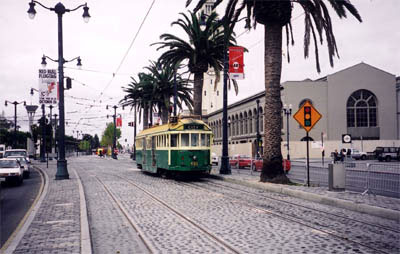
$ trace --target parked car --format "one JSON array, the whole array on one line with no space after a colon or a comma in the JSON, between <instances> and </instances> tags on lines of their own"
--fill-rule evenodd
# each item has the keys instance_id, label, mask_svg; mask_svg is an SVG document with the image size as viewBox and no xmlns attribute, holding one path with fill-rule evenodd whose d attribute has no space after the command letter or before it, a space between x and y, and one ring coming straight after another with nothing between
<instances>
[{"instance_id":1,"label":"parked car","mask_svg":"<svg viewBox=\"0 0 400 254\"><path fill-rule=\"evenodd\" d=\"M344 148L340 150L346 155L349 155L356 160L366 160L367 158L367 153L365 152L359 151L358 149L352 148Z\"/></svg>"},{"instance_id":2,"label":"parked car","mask_svg":"<svg viewBox=\"0 0 400 254\"><path fill-rule=\"evenodd\" d=\"M30 162L30 160L26 150L24 149L9 149L11 150L6 150L4 156L4 158L6 158L10 156L22 156L26 158L29 164Z\"/></svg>"},{"instance_id":3,"label":"parked car","mask_svg":"<svg viewBox=\"0 0 400 254\"><path fill-rule=\"evenodd\" d=\"M238 168L242 168L249 167L250 169L252 159L248 156L244 155L235 155L231 158L230 158L229 162L232 168L233 167Z\"/></svg>"},{"instance_id":4,"label":"parked car","mask_svg":"<svg viewBox=\"0 0 400 254\"><path fill-rule=\"evenodd\" d=\"M6 158L14 158L18 160L23 169L23 177L25 178L29 178L30 176L31 166L28 162L26 158L27 157L21 156L9 156Z\"/></svg>"},{"instance_id":5,"label":"parked car","mask_svg":"<svg viewBox=\"0 0 400 254\"><path fill-rule=\"evenodd\" d=\"M375 151L375 155L378 160L381 161L385 160L385 161L389 162L392 160L400 160L400 147L376 147Z\"/></svg>"},{"instance_id":6,"label":"parked car","mask_svg":"<svg viewBox=\"0 0 400 254\"><path fill-rule=\"evenodd\" d=\"M252 166L252 170L259 171L263 170L262 169L263 164L263 160L260 158L261 159L257 159L253 160ZM291 168L291 164L290 160L284 159L283 158L282 165L286 173L288 173L289 172Z\"/></svg>"},{"instance_id":7,"label":"parked car","mask_svg":"<svg viewBox=\"0 0 400 254\"><path fill-rule=\"evenodd\" d=\"M212 165L218 165L218 156L214 153L212 153L211 158Z\"/></svg>"},{"instance_id":8,"label":"parked car","mask_svg":"<svg viewBox=\"0 0 400 254\"><path fill-rule=\"evenodd\" d=\"M19 161L14 158L4 158L0 159L0 182L4 181L9 182L13 182L19 185L23 184L23 169L19 162Z\"/></svg>"}]
</instances>

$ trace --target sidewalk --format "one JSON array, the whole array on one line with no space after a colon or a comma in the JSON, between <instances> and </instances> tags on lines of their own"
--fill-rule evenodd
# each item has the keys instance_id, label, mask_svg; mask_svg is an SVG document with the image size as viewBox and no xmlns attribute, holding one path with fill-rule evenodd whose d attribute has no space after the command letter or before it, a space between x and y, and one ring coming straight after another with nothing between
<instances>
[{"instance_id":1,"label":"sidewalk","mask_svg":"<svg viewBox=\"0 0 400 254\"><path fill-rule=\"evenodd\" d=\"M296 185L285 185L265 183L259 182L260 176L260 172L253 172L253 174L248 170L242 169L240 170L232 169L232 174L228 175L220 175L217 169L213 169L211 173L212 175L225 181L232 182L248 186L284 194L294 197L300 198L314 202L338 207L350 210L397 221L400 221L400 199L393 198L368 194L363 195L359 193L344 191L339 192L335 191L328 191L328 187L311 187Z\"/></svg>"},{"instance_id":2,"label":"sidewalk","mask_svg":"<svg viewBox=\"0 0 400 254\"><path fill-rule=\"evenodd\" d=\"M46 168L46 163L33 162L34 167L39 167L44 172L45 184L44 190L37 204L21 229L16 235L4 253L13 253L17 254L22 253L81 253L81 221L80 210L81 208L78 182L74 172L70 172L70 180L55 181L56 167L56 161L49 161L49 168Z\"/></svg>"}]
</instances>

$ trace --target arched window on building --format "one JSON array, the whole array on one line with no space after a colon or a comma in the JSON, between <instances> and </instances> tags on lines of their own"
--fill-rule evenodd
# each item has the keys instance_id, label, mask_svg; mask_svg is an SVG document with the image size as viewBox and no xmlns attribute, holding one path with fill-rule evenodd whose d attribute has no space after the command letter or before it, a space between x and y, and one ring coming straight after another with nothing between
<instances>
[{"instance_id":1,"label":"arched window on building","mask_svg":"<svg viewBox=\"0 0 400 254\"><path fill-rule=\"evenodd\" d=\"M237 113L235 116L235 123L234 121L235 128L235 132L236 130L235 134L238 135L239 135L239 117Z\"/></svg>"},{"instance_id":2,"label":"arched window on building","mask_svg":"<svg viewBox=\"0 0 400 254\"><path fill-rule=\"evenodd\" d=\"M375 95L371 92L365 89L361 89L356 91L348 98L346 106L347 116L347 127L378 127L377 116L377 100Z\"/></svg>"},{"instance_id":3,"label":"arched window on building","mask_svg":"<svg viewBox=\"0 0 400 254\"><path fill-rule=\"evenodd\" d=\"M248 116L246 110L244 113L244 118L243 120L244 124L243 122L244 128L244 133L242 134L248 134Z\"/></svg>"},{"instance_id":4,"label":"arched window on building","mask_svg":"<svg viewBox=\"0 0 400 254\"><path fill-rule=\"evenodd\" d=\"M236 121L235 116L232 116L232 120L231 124L232 128L232 136L233 138L236 134L235 127L235 123Z\"/></svg>"},{"instance_id":5,"label":"arched window on building","mask_svg":"<svg viewBox=\"0 0 400 254\"><path fill-rule=\"evenodd\" d=\"M248 115L248 124L249 134L253 133L253 117L252 112L253 111L249 110Z\"/></svg>"},{"instance_id":6,"label":"arched window on building","mask_svg":"<svg viewBox=\"0 0 400 254\"><path fill-rule=\"evenodd\" d=\"M239 135L242 135L243 133L243 115L244 114L240 113L239 118Z\"/></svg>"},{"instance_id":7,"label":"arched window on building","mask_svg":"<svg viewBox=\"0 0 400 254\"><path fill-rule=\"evenodd\" d=\"M219 138L223 137L222 136L222 122L223 121L219 120L219 129L218 127L219 133Z\"/></svg>"},{"instance_id":8,"label":"arched window on building","mask_svg":"<svg viewBox=\"0 0 400 254\"><path fill-rule=\"evenodd\" d=\"M229 115L228 120L228 136L229 138L232 134L231 129L231 118Z\"/></svg>"}]
</instances>

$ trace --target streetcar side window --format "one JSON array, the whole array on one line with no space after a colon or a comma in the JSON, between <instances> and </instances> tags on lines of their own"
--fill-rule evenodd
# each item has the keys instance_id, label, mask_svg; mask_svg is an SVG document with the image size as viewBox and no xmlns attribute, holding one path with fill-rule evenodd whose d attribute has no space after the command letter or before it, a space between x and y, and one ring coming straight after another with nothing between
<instances>
[{"instance_id":1,"label":"streetcar side window","mask_svg":"<svg viewBox=\"0 0 400 254\"><path fill-rule=\"evenodd\" d=\"M171 147L178 147L178 134L171 134Z\"/></svg>"},{"instance_id":2,"label":"streetcar side window","mask_svg":"<svg viewBox=\"0 0 400 254\"><path fill-rule=\"evenodd\" d=\"M209 147L210 145L210 134L207 134L206 137L206 146Z\"/></svg>"},{"instance_id":3,"label":"streetcar side window","mask_svg":"<svg viewBox=\"0 0 400 254\"><path fill-rule=\"evenodd\" d=\"M166 135L166 145L164 146L169 147L170 146L169 143L169 135Z\"/></svg>"},{"instance_id":4,"label":"streetcar side window","mask_svg":"<svg viewBox=\"0 0 400 254\"><path fill-rule=\"evenodd\" d=\"M181 146L189 146L189 134L181 134Z\"/></svg>"},{"instance_id":5,"label":"streetcar side window","mask_svg":"<svg viewBox=\"0 0 400 254\"><path fill-rule=\"evenodd\" d=\"M205 134L201 134L201 146L206 146L207 145L206 138L207 135Z\"/></svg>"},{"instance_id":6,"label":"streetcar side window","mask_svg":"<svg viewBox=\"0 0 400 254\"><path fill-rule=\"evenodd\" d=\"M197 133L192 133L191 136L191 146L199 146L199 134Z\"/></svg>"}]
</instances>

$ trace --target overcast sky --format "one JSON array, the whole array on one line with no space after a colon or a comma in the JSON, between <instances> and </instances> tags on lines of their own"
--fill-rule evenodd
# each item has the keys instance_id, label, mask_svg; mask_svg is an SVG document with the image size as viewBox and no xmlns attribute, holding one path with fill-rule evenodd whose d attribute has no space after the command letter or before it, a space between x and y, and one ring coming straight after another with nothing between
<instances>
[{"instance_id":1,"label":"overcast sky","mask_svg":"<svg viewBox=\"0 0 400 254\"><path fill-rule=\"evenodd\" d=\"M130 83L130 76L135 76L149 64L149 60L156 60L161 53L151 43L157 42L162 33L172 33L183 37L178 27L171 27L170 24L178 18L180 12L186 12L185 5L186 0L154 0L129 1L125 0L89 0L88 4L91 21L84 23L82 17L82 9L64 15L63 21L64 43L64 58L68 60L78 56L82 58L83 70L76 70L76 62L66 63L65 75L75 79L72 89L65 92L65 108L67 123L66 134L71 135L77 130L101 137L101 133L112 118L106 119L114 112L105 110L107 104L114 105L124 96L121 87ZM313 55L308 59L303 58L303 35L304 17L300 8L295 5L292 19L295 41L295 46L290 48L291 63L283 62L282 82L289 80L315 79L335 72L361 62L367 63L397 76L400 76L400 14L400 0L352 0L363 18L362 24L350 16L348 19L340 20L331 12L340 58L335 60L335 67L330 67L325 46L320 47L322 73L317 73ZM57 18L55 13L36 5L37 16L32 20L28 18L29 0L0 0L0 114L3 110L8 118L14 115L14 105L4 106L4 101L26 101L34 104L38 104L38 95L30 96L30 87L38 88L38 71L43 53L54 59L58 59ZM229 92L229 104L264 90L263 63L263 27L259 26L254 30L243 34L243 24L237 24L236 35L242 34L237 40L238 44L250 49L245 55L245 80L239 82L239 96ZM128 144L132 145L133 128L127 126L128 122L133 120L133 111L118 109L118 113L123 113L122 144L128 138ZM18 123L27 131L27 114L21 104L18 108ZM77 0L62 1L70 10L83 3ZM41 3L53 8L58 1L42 0ZM151 5L151 10L134 42L133 40ZM57 68L57 64L48 60L48 68ZM36 118L42 113L37 112ZM126 53L126 59L121 62Z\"/></svg>"}]
</instances>

